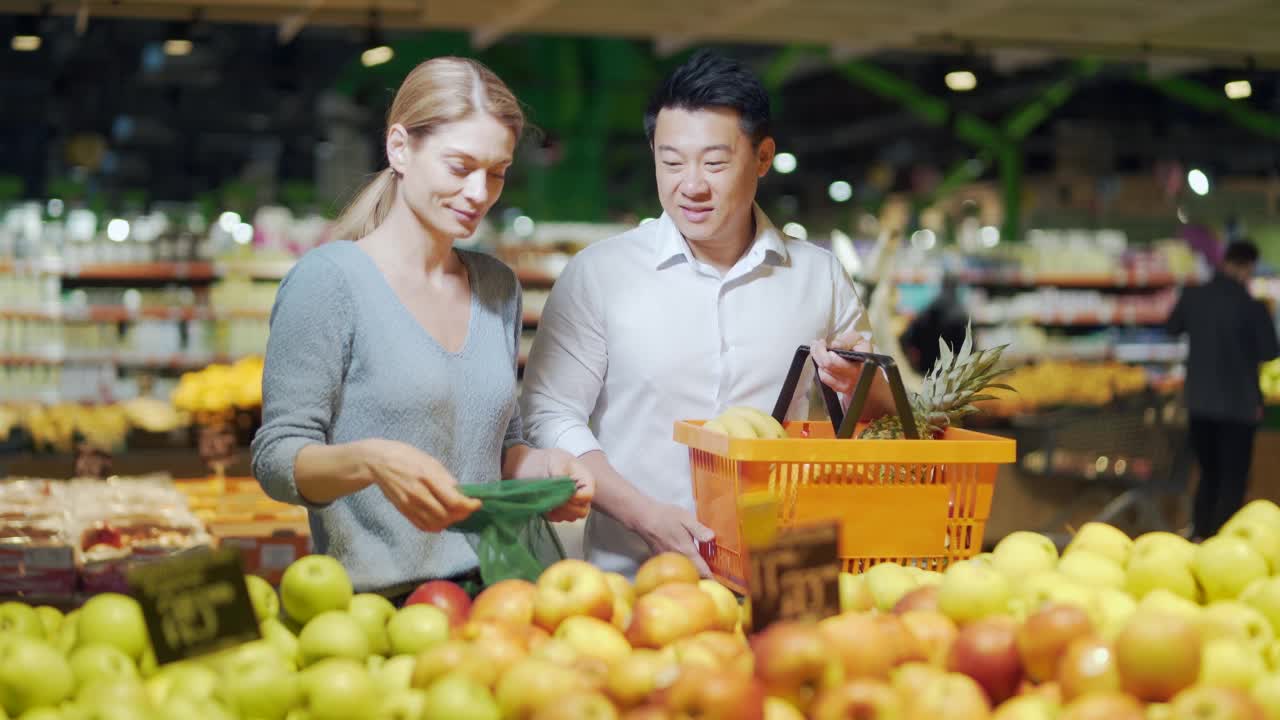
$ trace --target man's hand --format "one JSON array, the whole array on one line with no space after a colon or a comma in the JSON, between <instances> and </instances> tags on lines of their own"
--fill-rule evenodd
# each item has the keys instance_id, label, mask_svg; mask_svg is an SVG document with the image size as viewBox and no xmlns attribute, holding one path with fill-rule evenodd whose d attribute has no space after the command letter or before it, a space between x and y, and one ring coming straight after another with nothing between
<instances>
[{"instance_id":1,"label":"man's hand","mask_svg":"<svg viewBox=\"0 0 1280 720\"><path fill-rule=\"evenodd\" d=\"M635 529L656 554L669 551L683 554L691 560L703 577L711 577L711 571L698 551L698 543L708 543L714 540L715 536L711 530L699 523L693 515L678 506L654 502L646 512L643 524Z\"/></svg>"},{"instance_id":2,"label":"man's hand","mask_svg":"<svg viewBox=\"0 0 1280 720\"><path fill-rule=\"evenodd\" d=\"M850 330L828 342L821 339L811 342L811 356L818 367L819 379L826 385L842 395L851 395L857 383L863 364L845 359L834 353L832 349L850 350L861 352L872 352L873 348L869 338L857 330Z\"/></svg>"}]
</instances>

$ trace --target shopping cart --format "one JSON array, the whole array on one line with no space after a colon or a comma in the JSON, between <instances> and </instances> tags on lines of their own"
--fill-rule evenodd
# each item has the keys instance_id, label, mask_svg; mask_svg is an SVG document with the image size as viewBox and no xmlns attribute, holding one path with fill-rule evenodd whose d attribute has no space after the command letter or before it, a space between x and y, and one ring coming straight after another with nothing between
<instances>
[{"instance_id":1,"label":"shopping cart","mask_svg":"<svg viewBox=\"0 0 1280 720\"><path fill-rule=\"evenodd\" d=\"M831 422L782 422L810 353L803 345L796 352L773 413L787 431L787 439L741 439L703 428L704 420L675 422L674 439L689 448L697 518L717 535L701 552L718 580L741 593L748 593L748 562L738 501L745 494L766 491L776 499L778 528L828 521L840 523L839 553L843 570L857 574L880 562L891 561L937 570L980 551L998 466L1015 462L1015 441L956 428L948 429L940 439L854 440L875 372L884 369L906 436L915 436L911 408L896 365L890 356L837 350L842 357L864 363L846 415L835 392L821 386Z\"/></svg>"},{"instance_id":2,"label":"shopping cart","mask_svg":"<svg viewBox=\"0 0 1280 720\"><path fill-rule=\"evenodd\" d=\"M1149 531L1180 531L1178 516L1185 512L1191 462L1184 409L1175 397L1148 390L1097 408L1062 408L1015 420L1015 426L1021 452L1018 462L1019 473L1033 482L1073 483L1081 489L1043 525L1041 531L1062 545L1069 541L1070 527L1089 520L1113 524L1132 536ZM1102 497L1110 497L1095 515L1080 517L1088 506L1096 507Z\"/></svg>"}]
</instances>

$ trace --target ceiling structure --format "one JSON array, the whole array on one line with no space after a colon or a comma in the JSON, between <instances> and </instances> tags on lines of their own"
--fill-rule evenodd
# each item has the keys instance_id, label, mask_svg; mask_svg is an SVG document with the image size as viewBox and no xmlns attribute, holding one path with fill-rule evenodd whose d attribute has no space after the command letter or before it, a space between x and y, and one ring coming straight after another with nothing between
<instances>
[{"instance_id":1,"label":"ceiling structure","mask_svg":"<svg viewBox=\"0 0 1280 720\"><path fill-rule=\"evenodd\" d=\"M1038 61L1046 54L1076 56L1083 54L1151 59L1169 68L1251 62L1280 68L1280 2L1269 0L807 0L290 0L0 0L0 13L38 12L42 6L59 15L187 20L196 12L211 22L265 23L278 26L282 35L290 38L308 25L360 26L369 22L370 9L377 9L379 21L386 28L468 30L478 50L516 33L620 36L651 39L659 55L674 53L697 43L810 44L828 47L839 60L893 49L935 52L997 51L1007 64Z\"/></svg>"}]
</instances>

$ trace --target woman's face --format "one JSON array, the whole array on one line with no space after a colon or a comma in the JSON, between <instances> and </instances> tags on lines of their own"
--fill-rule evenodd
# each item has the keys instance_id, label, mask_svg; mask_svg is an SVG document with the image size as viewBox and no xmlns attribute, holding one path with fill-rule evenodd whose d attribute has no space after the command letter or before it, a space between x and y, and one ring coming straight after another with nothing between
<instances>
[{"instance_id":1,"label":"woman's face","mask_svg":"<svg viewBox=\"0 0 1280 720\"><path fill-rule=\"evenodd\" d=\"M473 235L480 221L499 198L505 181L505 174L512 161L516 139L513 131L486 113L478 113L466 119L442 125L423 137L413 137L398 123L388 132L387 149L391 167L399 173L401 196L418 220L435 235L456 239Z\"/></svg>"}]
</instances>

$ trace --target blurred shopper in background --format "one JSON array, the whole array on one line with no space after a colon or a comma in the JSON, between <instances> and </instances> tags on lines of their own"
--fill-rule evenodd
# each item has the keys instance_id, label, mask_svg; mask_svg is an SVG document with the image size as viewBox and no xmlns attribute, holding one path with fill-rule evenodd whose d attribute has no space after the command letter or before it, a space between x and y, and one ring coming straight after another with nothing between
<instances>
[{"instance_id":1,"label":"blurred shopper in background","mask_svg":"<svg viewBox=\"0 0 1280 720\"><path fill-rule=\"evenodd\" d=\"M1259 381L1259 366L1280 354L1275 327L1266 306L1251 296L1249 286L1259 257L1258 248L1246 240L1230 244L1213 279L1204 286L1187 288L1180 297L1166 325L1172 334L1189 336L1189 350L1185 390L1190 420L1190 441L1200 467L1200 479L1193 506L1192 538L1205 538L1215 534L1226 520L1243 504L1246 495L1255 434L1264 409Z\"/></svg>"},{"instance_id":2,"label":"blurred shopper in background","mask_svg":"<svg viewBox=\"0 0 1280 720\"><path fill-rule=\"evenodd\" d=\"M930 371L940 355L939 340L946 342L952 349L959 349L962 345L967 331L968 315L960 299L958 282L954 275L947 274L943 279L937 296L912 319L900 339L900 343L915 370L922 375Z\"/></svg>"}]
</instances>

